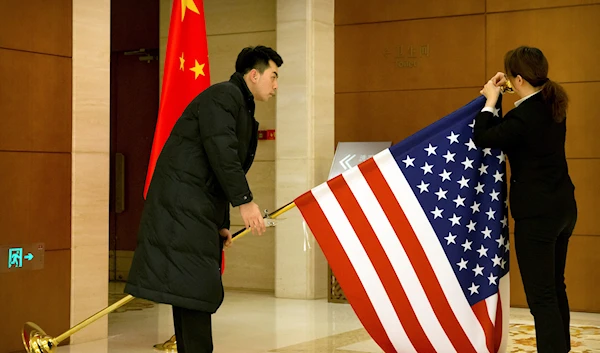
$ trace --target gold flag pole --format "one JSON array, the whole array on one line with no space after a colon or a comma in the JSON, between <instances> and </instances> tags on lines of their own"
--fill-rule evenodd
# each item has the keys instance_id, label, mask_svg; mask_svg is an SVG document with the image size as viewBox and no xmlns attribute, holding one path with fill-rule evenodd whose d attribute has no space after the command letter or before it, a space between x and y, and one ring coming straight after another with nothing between
<instances>
[{"instance_id":1,"label":"gold flag pole","mask_svg":"<svg viewBox=\"0 0 600 353\"><path fill-rule=\"evenodd\" d=\"M25 349L29 353L48 353L55 352L59 344L72 335L96 321L102 317L112 312L130 302L135 297L128 295L115 303L103 309L70 329L62 334L55 338L48 335L37 324L28 321L24 326L22 333L22 338ZM276 218L297 206L292 202L267 215L263 218L267 221L267 226L273 226L276 224L270 220ZM251 232L250 228L239 231L232 235L232 242ZM176 353L175 338L173 335L173 346L172 351Z\"/></svg>"}]
</instances>

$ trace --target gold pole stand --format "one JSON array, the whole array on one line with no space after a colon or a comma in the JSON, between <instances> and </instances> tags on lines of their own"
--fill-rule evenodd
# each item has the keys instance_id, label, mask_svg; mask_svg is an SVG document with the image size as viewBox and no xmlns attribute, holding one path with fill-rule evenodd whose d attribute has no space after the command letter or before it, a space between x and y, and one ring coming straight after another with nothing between
<instances>
[{"instance_id":1,"label":"gold pole stand","mask_svg":"<svg viewBox=\"0 0 600 353\"><path fill-rule=\"evenodd\" d=\"M25 348L28 353L43 353L54 352L59 344L67 338L96 321L100 318L115 310L131 301L135 297L129 295L108 307L102 310L85 320L75 326L59 336L55 338L49 336L40 328L35 324L28 321L25 325L22 333L22 337Z\"/></svg>"},{"instance_id":2,"label":"gold pole stand","mask_svg":"<svg viewBox=\"0 0 600 353\"><path fill-rule=\"evenodd\" d=\"M72 335L106 315L121 307L135 298L129 295L115 303L98 312L70 329L56 338L49 336L37 325L31 322L27 322L24 326L22 333L22 338L25 349L29 353L48 353L55 352L59 344ZM274 219L296 206L293 202L265 216L269 226L274 226L274 222L269 222L270 219ZM171 339L162 344L158 344L154 346L156 349L171 352L177 352L175 336L172 336ZM233 241L251 232L251 229L244 229L232 235Z\"/></svg>"}]
</instances>

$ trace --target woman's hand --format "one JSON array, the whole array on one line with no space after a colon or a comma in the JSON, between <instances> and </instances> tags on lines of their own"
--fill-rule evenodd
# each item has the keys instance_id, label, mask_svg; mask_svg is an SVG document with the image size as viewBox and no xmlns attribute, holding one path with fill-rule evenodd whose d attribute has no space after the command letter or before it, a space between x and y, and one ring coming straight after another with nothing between
<instances>
[{"instance_id":1,"label":"woman's hand","mask_svg":"<svg viewBox=\"0 0 600 353\"><path fill-rule=\"evenodd\" d=\"M490 80L491 81L497 86L503 86L507 81L506 75L502 72L498 72L497 74L493 76Z\"/></svg>"},{"instance_id":2,"label":"woman's hand","mask_svg":"<svg viewBox=\"0 0 600 353\"><path fill-rule=\"evenodd\" d=\"M493 81L491 80L486 83L486 84L480 92L483 95L487 98L486 107L490 107L494 108L497 102L499 94L500 94L500 86L495 85Z\"/></svg>"},{"instance_id":3,"label":"woman's hand","mask_svg":"<svg viewBox=\"0 0 600 353\"><path fill-rule=\"evenodd\" d=\"M491 80L489 81L488 81L480 92L482 94L489 100L492 98L496 100L500 92L500 86L495 85L493 81Z\"/></svg>"}]
</instances>

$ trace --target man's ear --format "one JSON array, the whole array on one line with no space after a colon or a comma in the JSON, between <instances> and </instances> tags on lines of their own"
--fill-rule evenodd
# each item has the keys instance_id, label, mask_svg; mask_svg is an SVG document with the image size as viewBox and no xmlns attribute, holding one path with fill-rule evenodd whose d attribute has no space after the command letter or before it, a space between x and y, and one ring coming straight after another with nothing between
<instances>
[{"instance_id":1,"label":"man's ear","mask_svg":"<svg viewBox=\"0 0 600 353\"><path fill-rule=\"evenodd\" d=\"M249 73L249 76L252 82L255 83L258 81L259 77L259 73L256 69L252 69Z\"/></svg>"}]
</instances>

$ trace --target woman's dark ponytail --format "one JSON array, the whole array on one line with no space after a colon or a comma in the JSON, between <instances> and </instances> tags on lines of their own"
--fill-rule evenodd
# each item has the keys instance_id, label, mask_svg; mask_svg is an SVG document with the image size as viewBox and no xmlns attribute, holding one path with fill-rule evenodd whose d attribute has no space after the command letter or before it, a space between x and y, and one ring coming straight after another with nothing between
<instances>
[{"instance_id":1,"label":"woman's dark ponytail","mask_svg":"<svg viewBox=\"0 0 600 353\"><path fill-rule=\"evenodd\" d=\"M551 108L552 116L554 120L559 123L563 122L566 118L566 115L568 107L568 96L566 92L563 87L559 84L551 80L549 80L543 85L541 93L543 94L544 99Z\"/></svg>"}]
</instances>

